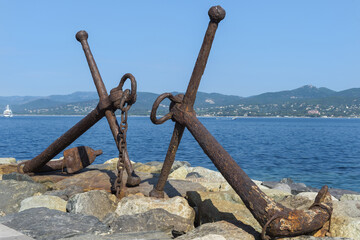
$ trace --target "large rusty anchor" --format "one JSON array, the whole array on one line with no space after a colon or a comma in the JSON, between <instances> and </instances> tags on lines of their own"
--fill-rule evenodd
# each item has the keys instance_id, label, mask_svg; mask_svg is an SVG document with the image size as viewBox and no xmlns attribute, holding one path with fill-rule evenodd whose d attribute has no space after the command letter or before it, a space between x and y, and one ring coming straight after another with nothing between
<instances>
[{"instance_id":1,"label":"large rusty anchor","mask_svg":"<svg viewBox=\"0 0 360 240\"><path fill-rule=\"evenodd\" d=\"M111 90L110 95L107 92L94 59L87 41L89 35L84 31L79 31L76 35L76 39L81 43L100 99L97 107L70 129L56 140L40 154L31 160L24 163L23 172L27 173L40 171L53 158L73 142L101 119L105 116L108 122L114 139L119 152L119 159L117 167L118 176L114 186L118 197L122 187L122 178L123 168L125 167L128 176L126 184L130 186L135 186L139 184L141 180L135 173L133 169L128 155L126 141L127 123L128 111L133 103L135 103L137 86L136 81L133 75L129 73L125 74L121 79L118 87ZM131 90L127 89L123 92L122 87L128 78L131 82ZM119 126L115 114L116 109L121 109L121 123Z\"/></svg>"},{"instance_id":2,"label":"large rusty anchor","mask_svg":"<svg viewBox=\"0 0 360 240\"><path fill-rule=\"evenodd\" d=\"M219 6L210 7L209 13L210 21L185 95L178 95L174 96L170 93L165 93L159 96L154 103L150 117L153 124L160 124L170 119L175 120L175 126L158 182L155 188L150 192L150 196L157 197L164 197L163 190L175 158L176 153L184 131L185 127L188 129L204 151L227 181L240 197L255 218L263 228L262 239L269 239L269 237L292 236L307 234L325 234L328 229L324 225L331 218L332 208L331 196L326 185L319 192L312 207L308 210L291 210L276 202L259 189L256 185L216 140L197 118L193 108L197 92L207 61L218 24L225 16L225 11ZM156 112L159 105L165 98L171 99L171 103L168 114L159 119L156 118Z\"/></svg>"}]
</instances>

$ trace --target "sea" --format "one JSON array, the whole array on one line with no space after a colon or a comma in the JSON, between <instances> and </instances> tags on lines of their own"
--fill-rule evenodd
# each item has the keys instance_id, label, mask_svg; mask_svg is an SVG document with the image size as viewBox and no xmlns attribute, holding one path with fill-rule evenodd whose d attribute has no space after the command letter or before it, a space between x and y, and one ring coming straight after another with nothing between
<instances>
[{"instance_id":1,"label":"sea","mask_svg":"<svg viewBox=\"0 0 360 240\"><path fill-rule=\"evenodd\" d=\"M334 188L346 189L360 192L360 119L328 118L261 118L198 117L202 123L247 174L253 179L265 181L279 181L283 178L290 178L294 181L305 183L306 185L319 188L324 185ZM15 116L11 118L0 117L0 157L13 157L20 160L32 159L39 154L54 141L84 117L82 116ZM130 116L128 120L127 142L130 159L136 162L164 161L175 123L170 120L161 125L154 125L148 117L140 117ZM88 146L94 149L102 149L104 153L95 160L95 165L118 156L117 149L108 124L105 118L97 123L68 147ZM200 166L215 170L215 166L206 155L188 130L185 131L176 156L176 160L189 162L193 166ZM62 157L62 153L56 157Z\"/></svg>"}]
</instances>

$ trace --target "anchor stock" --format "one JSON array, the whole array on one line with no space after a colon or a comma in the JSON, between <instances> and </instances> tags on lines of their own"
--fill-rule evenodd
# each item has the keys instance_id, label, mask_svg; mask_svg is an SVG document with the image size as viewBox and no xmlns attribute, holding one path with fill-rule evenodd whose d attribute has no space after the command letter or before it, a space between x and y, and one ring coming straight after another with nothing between
<instances>
[{"instance_id":1,"label":"anchor stock","mask_svg":"<svg viewBox=\"0 0 360 240\"><path fill-rule=\"evenodd\" d=\"M289 236L294 236L304 234L312 234L318 231L318 234L324 234L327 230L324 225L331 218L332 208L331 196L326 185L319 192L312 207L308 210L291 210L277 203L260 190L240 167L200 122L197 118L193 107L202 75L205 69L207 60L218 24L225 16L225 12L220 6L210 7L209 14L210 20L188 87L184 96L179 95L174 96L170 93L166 93L159 96L154 103L150 117L153 124L160 124L171 118L175 122L175 126L158 182L154 189L150 192L150 196L157 197L164 197L164 187L173 163L175 159L176 152L180 143L185 127L187 128L199 144L205 153L212 161L219 171L240 197L255 218L263 228L262 239L269 239L270 237ZM169 113L160 119L156 119L156 111L159 105L164 98L169 98L171 102Z\"/></svg>"}]
</instances>

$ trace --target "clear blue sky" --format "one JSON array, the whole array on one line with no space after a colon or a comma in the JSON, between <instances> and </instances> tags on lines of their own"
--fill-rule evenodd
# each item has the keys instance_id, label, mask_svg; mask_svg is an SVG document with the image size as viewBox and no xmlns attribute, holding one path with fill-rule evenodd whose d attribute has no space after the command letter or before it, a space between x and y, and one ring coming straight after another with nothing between
<instances>
[{"instance_id":1,"label":"clear blue sky","mask_svg":"<svg viewBox=\"0 0 360 240\"><path fill-rule=\"evenodd\" d=\"M130 71L138 80L138 90L159 93L173 91L185 92L209 19L206 12L213 5L221 5L226 11L226 18L220 23L206 69L200 85L200 91L247 96L273 91L292 89L308 84L332 89L337 91L360 86L360 1L350 0L246 1L211 1L199 0L169 1L84 1L80 0L72 1L32 1L0 0L0 96L24 95L43 96L54 94L66 94L78 91L96 91L81 46L75 39L76 31L85 30L89 33L89 43L103 79L108 91L117 85L122 75Z\"/></svg>"}]
</instances>

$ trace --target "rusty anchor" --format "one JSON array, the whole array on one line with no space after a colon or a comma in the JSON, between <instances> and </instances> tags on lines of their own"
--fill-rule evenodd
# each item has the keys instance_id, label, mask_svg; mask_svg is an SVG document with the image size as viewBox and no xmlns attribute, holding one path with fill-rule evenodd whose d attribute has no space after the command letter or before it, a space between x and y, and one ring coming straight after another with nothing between
<instances>
[{"instance_id":1,"label":"rusty anchor","mask_svg":"<svg viewBox=\"0 0 360 240\"><path fill-rule=\"evenodd\" d=\"M271 237L292 236L307 234L313 234L322 235L329 230L332 207L331 197L326 186L321 189L318 194L313 205L307 210L291 210L276 202L259 189L256 185L216 140L197 118L193 108L197 92L207 61L218 24L225 16L225 11L219 6L210 7L209 13L210 21L188 86L185 95L178 95L174 96L170 93L164 93L157 98L153 105L150 118L154 124L160 124L170 119L175 120L175 126L158 182L154 189L150 192L150 196L157 197L164 197L163 190L175 158L176 152L180 143L185 127L187 128L199 144L205 153L212 161L220 172L240 197L255 218L263 228L262 235L263 240ZM156 113L159 104L166 98L170 99L171 103L169 109L169 113L157 120ZM330 221L326 227L326 223Z\"/></svg>"},{"instance_id":2,"label":"rusty anchor","mask_svg":"<svg viewBox=\"0 0 360 240\"><path fill-rule=\"evenodd\" d=\"M111 91L109 96L107 92L94 59L87 41L88 35L86 31L80 31L76 34L76 38L81 44L84 52L100 99L96 108L51 144L44 151L34 158L24 163L23 172L28 173L39 171L48 162L73 142L101 119L105 116L108 122L114 139L119 152L119 159L117 167L118 173L118 177L115 183L115 188L118 197L121 191L122 185L121 178L124 167L128 176L126 184L129 186L135 186L139 184L141 180L135 173L132 167L128 154L126 144L127 118L128 111L133 103L135 103L137 86L136 81L133 75L129 73L125 74L121 79L119 85ZM131 90L127 89L123 92L122 87L128 78L131 82ZM121 123L119 126L115 114L116 109L121 109ZM79 164L73 169L78 169L86 165L80 166Z\"/></svg>"}]
</instances>

